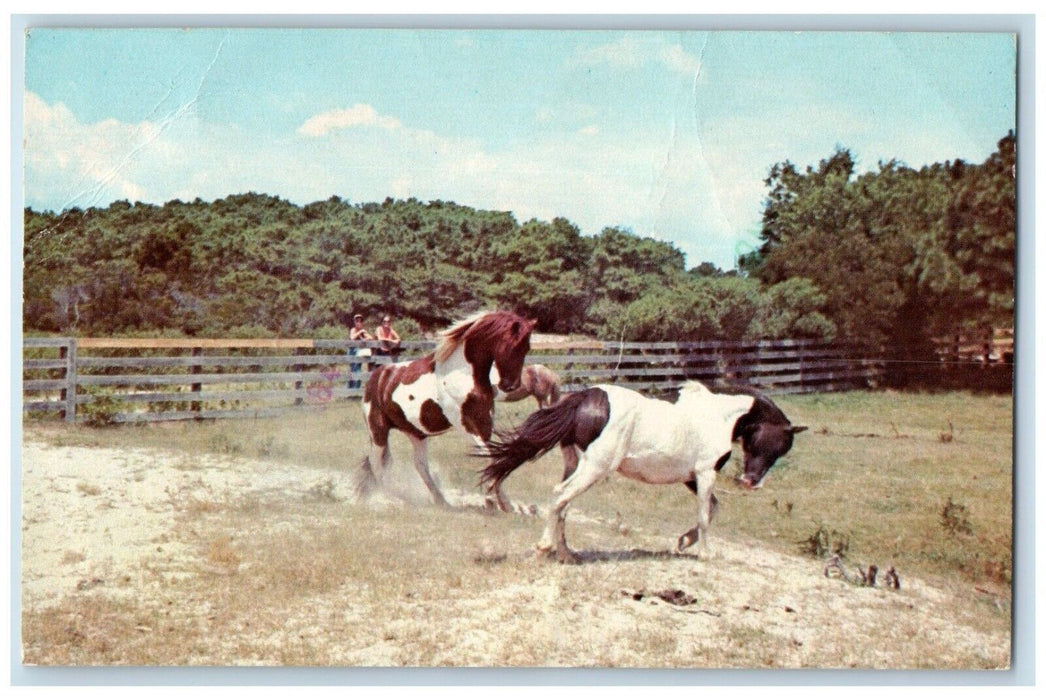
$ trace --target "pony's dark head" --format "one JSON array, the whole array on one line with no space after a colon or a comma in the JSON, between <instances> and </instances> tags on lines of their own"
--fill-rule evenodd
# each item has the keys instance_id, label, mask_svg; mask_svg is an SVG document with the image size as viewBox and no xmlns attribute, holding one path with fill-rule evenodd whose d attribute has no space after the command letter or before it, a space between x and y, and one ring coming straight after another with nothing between
<instances>
[{"instance_id":1,"label":"pony's dark head","mask_svg":"<svg viewBox=\"0 0 1046 700\"><path fill-rule=\"evenodd\" d=\"M521 385L521 376L526 356L530 349L530 335L537 321L525 319L511 312L498 311L479 314L457 324L443 333L443 340L436 352L436 360L441 361L450 355L458 344L464 343L465 358L475 369L474 375L479 383L490 383L491 368L496 369L498 379L497 386L501 391L512 392Z\"/></svg>"},{"instance_id":2,"label":"pony's dark head","mask_svg":"<svg viewBox=\"0 0 1046 700\"><path fill-rule=\"evenodd\" d=\"M498 388L506 393L516 390L521 385L523 368L526 356L530 349L530 337L533 329L536 324L536 320L529 320L511 314L515 318L507 319L506 330L499 334L493 352L494 365L499 377Z\"/></svg>"},{"instance_id":3,"label":"pony's dark head","mask_svg":"<svg viewBox=\"0 0 1046 700\"><path fill-rule=\"evenodd\" d=\"M768 472L778 459L789 451L793 445L794 435L806 430L807 426L793 426L781 410L766 397L757 393L751 409L736 422L734 430L734 439L740 438L743 450L743 472L738 480L740 484L749 489L759 488Z\"/></svg>"}]
</instances>

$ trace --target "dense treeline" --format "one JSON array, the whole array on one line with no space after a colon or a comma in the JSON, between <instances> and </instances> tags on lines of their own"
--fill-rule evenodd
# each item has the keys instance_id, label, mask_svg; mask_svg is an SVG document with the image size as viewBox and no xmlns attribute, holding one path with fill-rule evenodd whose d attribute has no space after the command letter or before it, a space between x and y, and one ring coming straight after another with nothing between
<instances>
[{"instance_id":1,"label":"dense treeline","mask_svg":"<svg viewBox=\"0 0 1046 700\"><path fill-rule=\"evenodd\" d=\"M1015 184L1016 140L1011 131L983 164L973 165L958 161L912 169L894 162L880 163L878 170L855 177L855 161L845 148L802 173L788 162L774 166L766 182L769 193L764 211L761 249L741 261L742 270L770 285L797 278L808 280L824 295L824 311L843 337L886 343L895 359L923 359L932 353L931 338L960 330L967 331L1013 325L1016 206Z\"/></svg>"},{"instance_id":2,"label":"dense treeline","mask_svg":"<svg viewBox=\"0 0 1046 700\"><path fill-rule=\"evenodd\" d=\"M439 328L481 307L511 308L539 320L539 330L641 340L837 336L877 341L905 338L907 320L922 334L958 320L987 324L1011 314L1014 234L1013 134L984 165L948 163L915 171L890 162L875 172L855 178L853 158L843 150L803 173L787 162L772 167L759 251L741 260L740 270L723 271L706 262L687 271L683 254L673 245L614 227L586 237L568 220L517 222L509 213L479 210L449 202L387 199L381 203L351 204L336 197L301 207L275 197L250 193L213 201L172 201L160 206L119 201L105 208L71 209L59 213L25 210L24 325L27 331L86 335L343 336L352 313L395 315L398 329L410 335Z\"/></svg>"},{"instance_id":3,"label":"dense treeline","mask_svg":"<svg viewBox=\"0 0 1046 700\"><path fill-rule=\"evenodd\" d=\"M749 321L775 317L774 295L760 292L761 284L705 266L701 271L686 272L683 253L670 244L612 228L588 238L567 220L517 222L509 213L476 210L448 202L393 201L353 205L335 198L301 207L280 199L251 193L211 202L169 202L162 206L117 202L104 209L68 210L60 214L26 212L25 281L25 327L33 330L97 335L166 332L201 336L252 335L312 336L343 335L352 313L361 312L372 321L384 313L394 314L400 331L433 330L482 307L512 308L538 320L540 330L613 336L724 337L747 333ZM674 319L662 319L666 303L687 305ZM738 305L745 306L744 323L734 316ZM781 320L778 331L787 334L794 330Z\"/></svg>"}]
</instances>

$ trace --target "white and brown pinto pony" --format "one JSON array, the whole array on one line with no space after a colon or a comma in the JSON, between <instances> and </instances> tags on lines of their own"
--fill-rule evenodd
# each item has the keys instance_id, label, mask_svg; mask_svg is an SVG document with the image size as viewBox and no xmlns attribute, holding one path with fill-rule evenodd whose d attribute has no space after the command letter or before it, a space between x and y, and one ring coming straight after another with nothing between
<instances>
[{"instance_id":1,"label":"white and brown pinto pony","mask_svg":"<svg viewBox=\"0 0 1046 700\"><path fill-rule=\"evenodd\" d=\"M526 364L523 369L521 375L521 385L515 390L508 393L499 393L495 400L506 402L516 402L532 396L536 399L539 409L558 403L560 399L560 380L557 374L547 367L540 364Z\"/></svg>"},{"instance_id":2,"label":"white and brown pinto pony","mask_svg":"<svg viewBox=\"0 0 1046 700\"><path fill-rule=\"evenodd\" d=\"M565 563L577 563L578 557L565 542L565 512L573 499L615 471L627 477L651 484L684 484L697 495L697 525L677 539L677 552L708 539L704 536L716 506L713 488L717 473L730 459L733 441L740 439L744 455L744 471L738 482L749 489L759 488L771 466L793 446L793 436L807 428L793 425L771 400L755 390L738 388L715 394L699 382L686 382L675 403L649 398L629 389L606 384L568 395L557 405L532 413L519 429L490 442L480 453L493 459L483 471L481 479L492 491L500 493L500 484L514 469L559 445L563 451L565 463L564 481L556 487L549 519L537 551Z\"/></svg>"},{"instance_id":3,"label":"white and brown pinto pony","mask_svg":"<svg viewBox=\"0 0 1046 700\"><path fill-rule=\"evenodd\" d=\"M530 345L530 336L536 322L509 312L481 312L459 322L444 331L434 352L416 360L379 366L371 375L364 389L363 408L371 437L371 455L362 462L363 478L357 491L364 492L368 484L376 479L375 470L386 470L390 459L388 441L391 430L396 429L406 434L413 443L415 468L437 505L448 506L446 499L431 476L428 465L426 438L457 428L472 436L480 446L492 438L494 398L498 390L511 393L520 386L520 377Z\"/></svg>"}]
</instances>

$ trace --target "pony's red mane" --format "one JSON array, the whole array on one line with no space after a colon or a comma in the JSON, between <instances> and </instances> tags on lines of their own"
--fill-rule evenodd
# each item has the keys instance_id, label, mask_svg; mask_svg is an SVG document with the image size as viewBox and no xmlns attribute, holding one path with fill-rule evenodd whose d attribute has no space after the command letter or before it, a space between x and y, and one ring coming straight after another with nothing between
<instances>
[{"instance_id":1,"label":"pony's red mane","mask_svg":"<svg viewBox=\"0 0 1046 700\"><path fill-rule=\"evenodd\" d=\"M476 339L482 341L491 340L513 333L512 325L516 323L520 324L519 328L526 326L529 322L514 313L505 311L481 311L457 322L450 327L440 332L440 339L435 352L435 362L445 362L461 344L469 339Z\"/></svg>"}]
</instances>

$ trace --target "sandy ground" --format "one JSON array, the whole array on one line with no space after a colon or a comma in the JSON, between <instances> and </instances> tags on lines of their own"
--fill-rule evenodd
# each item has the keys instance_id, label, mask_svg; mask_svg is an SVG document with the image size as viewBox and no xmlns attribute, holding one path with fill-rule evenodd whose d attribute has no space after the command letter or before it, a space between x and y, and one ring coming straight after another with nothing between
<instances>
[{"instance_id":1,"label":"sandy ground","mask_svg":"<svg viewBox=\"0 0 1046 700\"><path fill-rule=\"evenodd\" d=\"M728 635L735 640L750 628L777 641L775 665L801 667L825 658L845 667L852 656L862 667L897 668L916 666L949 667L982 658L982 668L1008 664L1009 636L964 625L955 611L969 604L912 577L903 577L901 590L855 586L837 578L826 578L821 564L808 558L779 554L753 543L716 538L711 558L682 560L653 557L622 563L622 568L643 567L651 580L702 582L683 590L696 597L684 606L670 604L647 591L624 587L609 572L602 598L583 600L568 613L578 625L591 626L604 639L623 638L664 622L673 633L712 648ZM338 500L353 500L351 475L241 458L191 457L174 452L51 446L30 441L23 446L21 579L23 607L40 607L123 576L124 586L103 589L114 594L152 595L134 582L135 572L162 567L168 576L197 575L199 558L176 534L176 510L190 498L205 503L247 496L260 500L294 498L321 488ZM464 601L449 637L459 639L461 647L448 652L447 662L482 666L488 658L512 658L505 647L512 639L503 626L498 634L483 632L491 619L508 626L526 601L534 602L532 627L554 635L564 618L555 618L546 602L562 595L562 581L552 572L548 577L483 594L484 600ZM351 665L396 665L405 662L391 641L348 651L336 662ZM628 660L605 649L590 654L551 656L547 665L616 665ZM907 639L942 639L942 650L938 659L913 659ZM425 500L419 489L406 488L400 497ZM479 496L450 492L452 502L472 501ZM649 541L652 550L664 549L663 538ZM573 513L572 522L584 520L584 513Z\"/></svg>"}]
</instances>

